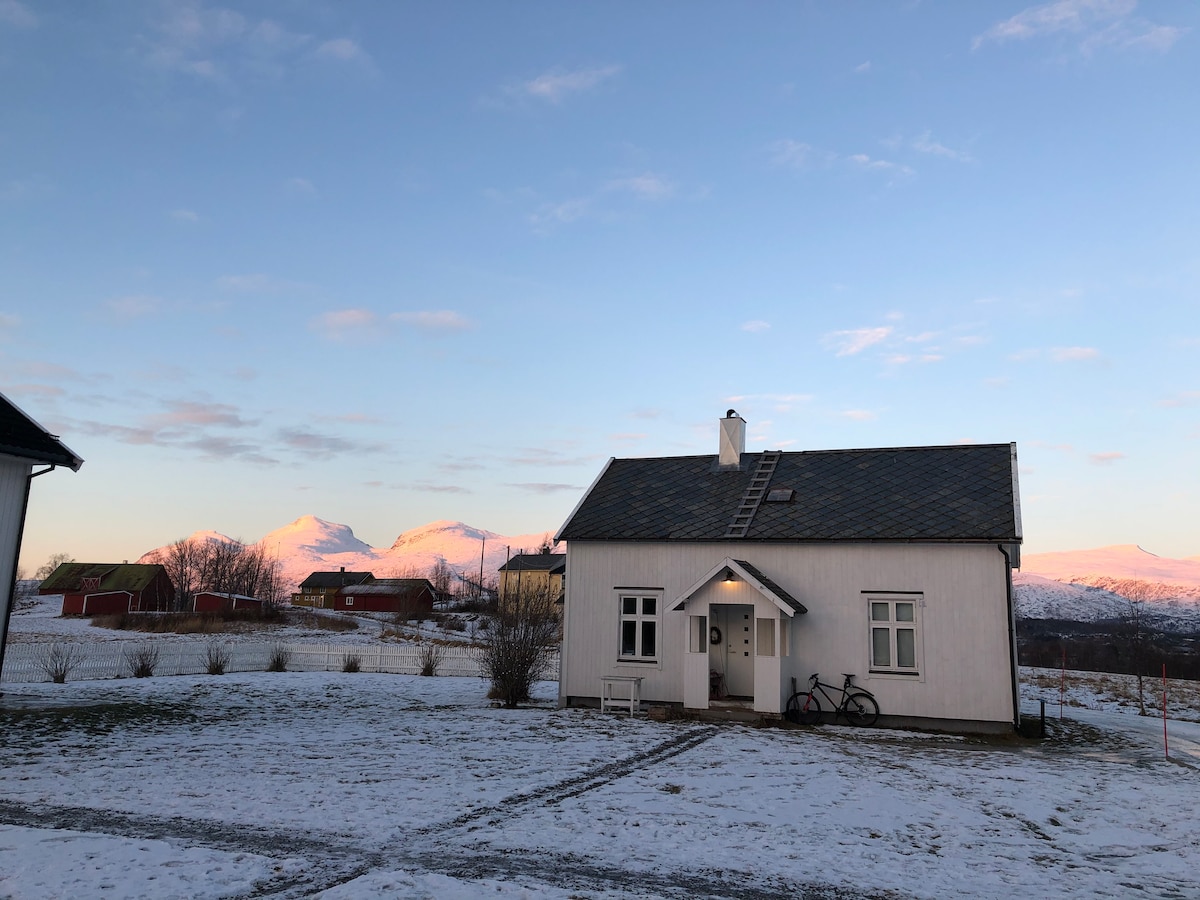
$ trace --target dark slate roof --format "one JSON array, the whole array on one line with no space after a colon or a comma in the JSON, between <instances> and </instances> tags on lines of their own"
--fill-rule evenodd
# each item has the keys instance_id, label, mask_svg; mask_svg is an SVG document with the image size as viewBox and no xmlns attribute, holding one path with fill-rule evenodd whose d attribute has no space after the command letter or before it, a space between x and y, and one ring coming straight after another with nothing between
<instances>
[{"instance_id":1,"label":"dark slate roof","mask_svg":"<svg viewBox=\"0 0 1200 900\"><path fill-rule=\"evenodd\" d=\"M64 593L80 590L84 577L100 578L99 590L122 590L135 591L142 590L149 586L160 573L165 573L165 568L158 564L142 564L86 563L72 562L61 564L39 587L39 593L45 594Z\"/></svg>"},{"instance_id":2,"label":"dark slate roof","mask_svg":"<svg viewBox=\"0 0 1200 900\"><path fill-rule=\"evenodd\" d=\"M506 572L527 571L546 571L553 572L565 570L566 553L539 553L537 554L521 554L512 556L507 563L501 566L498 571Z\"/></svg>"},{"instance_id":3,"label":"dark slate roof","mask_svg":"<svg viewBox=\"0 0 1200 900\"><path fill-rule=\"evenodd\" d=\"M5 454L39 463L67 466L76 472L84 461L2 395L0 395L0 454Z\"/></svg>"},{"instance_id":4,"label":"dark slate roof","mask_svg":"<svg viewBox=\"0 0 1200 900\"><path fill-rule=\"evenodd\" d=\"M369 580L374 580L373 574L369 572L351 572L339 571L337 572L313 572L300 584L300 588L317 588L340 587L348 585L357 585Z\"/></svg>"},{"instance_id":5,"label":"dark slate roof","mask_svg":"<svg viewBox=\"0 0 1200 900\"><path fill-rule=\"evenodd\" d=\"M797 600L787 591L753 565L745 560L733 560L749 574L755 578L766 588L795 611L801 613L807 613L807 608Z\"/></svg>"},{"instance_id":6,"label":"dark slate roof","mask_svg":"<svg viewBox=\"0 0 1200 900\"><path fill-rule=\"evenodd\" d=\"M785 502L761 502L744 537L726 538L727 529L743 498L762 454L744 453L737 469L719 469L715 455L612 460L556 537L563 540L664 541L1020 541L1015 492L1015 447L1009 444L936 446L932 447L792 452L781 453L768 488L792 488L792 499Z\"/></svg>"}]
</instances>

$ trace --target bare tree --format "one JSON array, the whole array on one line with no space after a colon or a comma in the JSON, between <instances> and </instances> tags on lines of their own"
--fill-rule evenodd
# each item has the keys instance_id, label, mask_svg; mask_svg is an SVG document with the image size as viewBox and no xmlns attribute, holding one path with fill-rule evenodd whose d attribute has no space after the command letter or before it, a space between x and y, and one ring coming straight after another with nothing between
<instances>
[{"instance_id":1,"label":"bare tree","mask_svg":"<svg viewBox=\"0 0 1200 900\"><path fill-rule=\"evenodd\" d=\"M61 564L70 563L75 561L70 554L63 552L59 552L51 555L47 561L35 571L34 578L40 582L46 580Z\"/></svg>"},{"instance_id":2,"label":"bare tree","mask_svg":"<svg viewBox=\"0 0 1200 900\"><path fill-rule=\"evenodd\" d=\"M277 606L282 600L278 561L261 545L248 545L236 540L224 541L184 538L175 542L156 554L151 560L163 564L176 588L175 610L188 609L195 593L201 590L255 597L272 606Z\"/></svg>"},{"instance_id":3,"label":"bare tree","mask_svg":"<svg viewBox=\"0 0 1200 900\"><path fill-rule=\"evenodd\" d=\"M486 644L480 658L481 673L492 681L489 696L502 702L504 706L510 708L529 699L533 683L544 676L552 653L560 638L560 623L555 594L543 583L529 589L524 589L507 594L498 605Z\"/></svg>"},{"instance_id":4,"label":"bare tree","mask_svg":"<svg viewBox=\"0 0 1200 900\"><path fill-rule=\"evenodd\" d=\"M1145 619L1145 600L1129 598L1128 608L1123 618L1123 631L1127 642L1136 679L1139 710L1139 715L1146 716L1143 685L1146 651L1148 637Z\"/></svg>"},{"instance_id":5,"label":"bare tree","mask_svg":"<svg viewBox=\"0 0 1200 900\"><path fill-rule=\"evenodd\" d=\"M430 567L428 579L441 599L450 596L452 584L456 577L455 573L443 557L439 557L436 563Z\"/></svg>"}]
</instances>

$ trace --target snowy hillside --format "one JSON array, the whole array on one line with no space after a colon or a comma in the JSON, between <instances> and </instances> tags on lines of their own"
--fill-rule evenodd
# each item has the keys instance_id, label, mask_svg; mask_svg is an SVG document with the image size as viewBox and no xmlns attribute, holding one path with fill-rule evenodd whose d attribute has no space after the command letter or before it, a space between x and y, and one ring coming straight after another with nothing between
<instances>
[{"instance_id":1,"label":"snowy hillside","mask_svg":"<svg viewBox=\"0 0 1200 900\"><path fill-rule=\"evenodd\" d=\"M375 548L356 537L349 526L327 521L313 515L306 515L267 534L256 543L278 559L285 583L290 587L296 586L314 571L370 571L377 577L401 577L415 573L423 575L442 561L455 572L477 580L482 566L485 580L492 580L510 552L515 553L522 549L533 553L548 533L508 536L472 527L460 522L438 521L404 532L387 548ZM229 537L210 531L192 534L191 539L231 541ZM147 552L138 561L145 561L166 547Z\"/></svg>"},{"instance_id":2,"label":"snowy hillside","mask_svg":"<svg viewBox=\"0 0 1200 900\"><path fill-rule=\"evenodd\" d=\"M1079 579L1087 576L1098 575L1116 579L1127 579L1200 588L1200 558L1176 559L1158 556L1136 545L1115 545L1089 550L1058 552L1023 555L1021 571L1061 581L1081 583Z\"/></svg>"},{"instance_id":3,"label":"snowy hillside","mask_svg":"<svg viewBox=\"0 0 1200 900\"><path fill-rule=\"evenodd\" d=\"M1147 616L1152 623L1167 630L1200 628L1200 558L1176 559L1157 556L1135 545L1117 545L1090 550L1026 555L1023 559L1021 572L1013 575L1019 616L1026 618L1058 618L1085 621L1119 617L1127 613L1130 599L1145 601Z\"/></svg>"},{"instance_id":4,"label":"snowy hillside","mask_svg":"<svg viewBox=\"0 0 1200 900\"><path fill-rule=\"evenodd\" d=\"M1122 596L1099 588L1059 582L1042 576L1022 572L1014 574L1013 579L1018 618L1061 619L1076 621L1092 621L1119 617L1128 611L1128 601Z\"/></svg>"}]
</instances>

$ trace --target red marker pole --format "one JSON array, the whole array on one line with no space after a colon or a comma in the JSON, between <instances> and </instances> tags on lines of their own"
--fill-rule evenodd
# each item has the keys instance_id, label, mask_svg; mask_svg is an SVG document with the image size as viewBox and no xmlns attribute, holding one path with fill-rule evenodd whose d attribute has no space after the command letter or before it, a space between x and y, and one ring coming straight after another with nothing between
<instances>
[{"instance_id":1,"label":"red marker pole","mask_svg":"<svg viewBox=\"0 0 1200 900\"><path fill-rule=\"evenodd\" d=\"M1163 691L1163 703L1162 701L1163 717L1164 747L1164 757L1169 758L1167 727L1167 690L1166 667L1164 662L1162 669Z\"/></svg>"}]
</instances>

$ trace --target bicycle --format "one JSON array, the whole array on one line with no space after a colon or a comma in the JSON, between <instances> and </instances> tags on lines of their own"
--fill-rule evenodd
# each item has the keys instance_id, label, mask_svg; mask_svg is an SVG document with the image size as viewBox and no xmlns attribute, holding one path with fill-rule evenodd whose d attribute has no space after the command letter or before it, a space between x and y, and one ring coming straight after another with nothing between
<instances>
[{"instance_id":1,"label":"bicycle","mask_svg":"<svg viewBox=\"0 0 1200 900\"><path fill-rule=\"evenodd\" d=\"M808 691L798 691L792 694L785 707L785 718L792 723L811 725L820 721L822 708L817 696L818 691L824 697L826 702L835 713L835 717L844 716L848 723L855 726L866 727L873 725L879 717L878 703L871 693L852 683L853 675L843 673L845 679L841 691L840 702L836 703L824 689L837 690L837 686L820 682L816 673L809 677L810 685Z\"/></svg>"}]
</instances>

